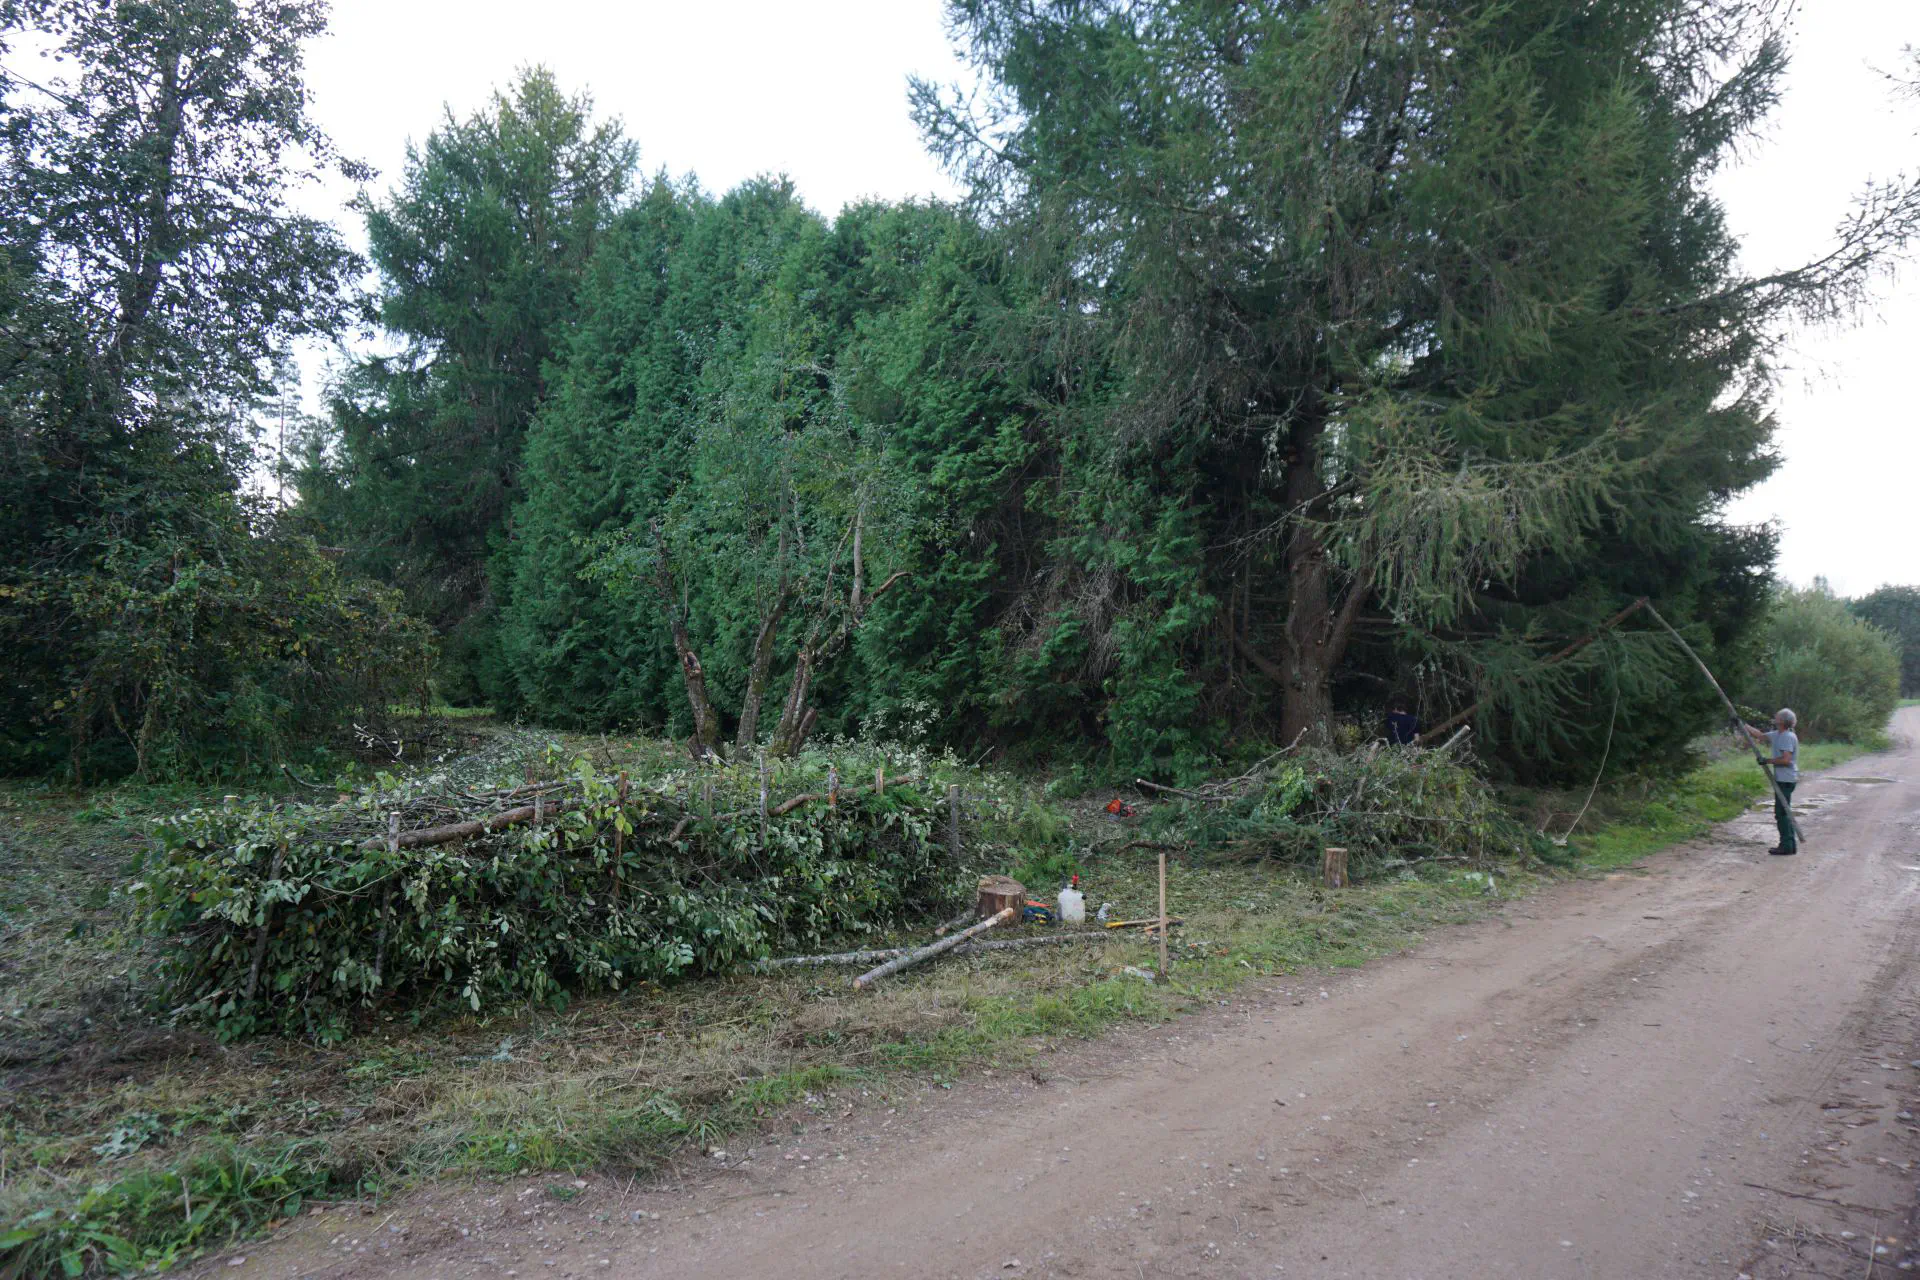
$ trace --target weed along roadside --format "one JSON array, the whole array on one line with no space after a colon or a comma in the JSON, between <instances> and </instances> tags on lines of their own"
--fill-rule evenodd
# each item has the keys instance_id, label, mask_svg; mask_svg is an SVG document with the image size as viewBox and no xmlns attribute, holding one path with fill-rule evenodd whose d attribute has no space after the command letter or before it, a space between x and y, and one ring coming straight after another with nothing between
<instances>
[{"instance_id":1,"label":"weed along roadside","mask_svg":"<svg viewBox=\"0 0 1920 1280\"><path fill-rule=\"evenodd\" d=\"M1604 794L1564 850L1536 833L1578 798L1492 791L1462 759L1412 751L1285 752L1205 787L1129 797L1133 816L1108 815L1101 796L1061 801L1034 782L903 751L841 745L774 769L763 828L757 778L689 767L664 744L572 745L513 739L446 768L334 792L224 799L133 788L73 800L43 788L6 791L4 982L3 1275L129 1270L171 1263L283 1221L317 1200L382 1199L424 1178L599 1170L634 1175L811 1098L894 1102L912 1082L1027 1067L1064 1039L1179 1016L1260 977L1363 962L1405 948L1432 927L1474 918L1548 876L1619 866L1740 811L1763 783L1749 762L1718 761L1667 787ZM996 874L1044 905L1077 873L1098 942L1052 945L1069 927L1002 917L990 931L854 992L852 978L880 961L782 966L782 958L920 948ZM1155 984L1158 866L1167 854L1170 980ZM534 814L436 844L421 835L530 807ZM1346 848L1351 888L1324 885L1326 846ZM1809 748L1807 768L1836 764L1845 748Z\"/></svg>"}]
</instances>

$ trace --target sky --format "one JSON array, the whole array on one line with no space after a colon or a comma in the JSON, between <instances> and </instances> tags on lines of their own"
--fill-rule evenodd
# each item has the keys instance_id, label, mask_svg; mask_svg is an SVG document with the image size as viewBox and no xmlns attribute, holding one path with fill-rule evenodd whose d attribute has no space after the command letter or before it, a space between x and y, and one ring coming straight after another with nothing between
<instances>
[{"instance_id":1,"label":"sky","mask_svg":"<svg viewBox=\"0 0 1920 1280\"><path fill-rule=\"evenodd\" d=\"M478 110L523 64L545 64L567 88L591 91L601 112L622 117L648 171L693 172L715 192L759 173L786 173L811 205L829 215L858 198L952 195L956 188L924 151L905 107L909 74L949 82L965 75L944 29L941 0L543 0L335 0L333 32L309 52L314 111L344 153L378 167L377 191L400 172L408 139L420 141L446 117ZM1802 585L1821 574L1841 594L1861 594L1883 583L1920 583L1920 424L1914 364L1920 361L1920 263L1881 285L1874 308L1845 330L1789 332L1780 357L1776 442L1784 462L1772 479L1732 503L1726 517L1742 523L1779 522L1781 576ZM1920 0L1798 0L1785 94L1766 131L1715 184L1753 272L1775 270L1817 257L1864 181L1920 171L1920 103L1896 104L1881 73L1899 66L1903 45L1920 45ZM344 186L312 192L304 203L351 226Z\"/></svg>"}]
</instances>

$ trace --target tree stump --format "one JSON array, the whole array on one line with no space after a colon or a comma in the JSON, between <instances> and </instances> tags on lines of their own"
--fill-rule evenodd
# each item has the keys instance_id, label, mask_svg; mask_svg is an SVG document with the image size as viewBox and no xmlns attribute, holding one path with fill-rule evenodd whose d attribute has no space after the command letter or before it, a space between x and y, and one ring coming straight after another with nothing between
<instances>
[{"instance_id":1,"label":"tree stump","mask_svg":"<svg viewBox=\"0 0 1920 1280\"><path fill-rule=\"evenodd\" d=\"M1347 848L1329 846L1324 849L1323 870L1324 883L1327 888L1334 889L1348 887L1347 858Z\"/></svg>"},{"instance_id":2,"label":"tree stump","mask_svg":"<svg viewBox=\"0 0 1920 1280\"><path fill-rule=\"evenodd\" d=\"M977 914L982 919L993 916L1003 909L1012 908L1014 912L1013 921L1018 924L1022 916L1026 899L1026 887L1008 876L987 876L979 880L976 906Z\"/></svg>"}]
</instances>

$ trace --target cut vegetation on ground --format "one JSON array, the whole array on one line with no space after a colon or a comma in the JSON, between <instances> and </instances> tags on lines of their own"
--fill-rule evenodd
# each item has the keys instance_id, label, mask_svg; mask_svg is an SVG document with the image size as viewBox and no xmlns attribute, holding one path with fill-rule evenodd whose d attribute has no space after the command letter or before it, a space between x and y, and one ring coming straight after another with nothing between
<instances>
[{"instance_id":1,"label":"cut vegetation on ground","mask_svg":"<svg viewBox=\"0 0 1920 1280\"><path fill-rule=\"evenodd\" d=\"M556 766L605 809L629 777L626 902L665 890L645 877L677 856L675 876L738 893L725 868L760 858L755 770L711 770L714 813L747 808L746 820L707 821L706 784L664 745L577 740L564 750L505 733L476 758L361 787L244 799L132 786L80 796L42 786L5 790L0 1006L7 1104L0 1125L8 1165L0 1200L12 1275L62 1263L109 1271L167 1263L289 1216L310 1200L381 1196L424 1176L649 1167L840 1082L884 1096L902 1071L939 1080L968 1069L1026 1067L1060 1039L1174 1015L1256 976L1355 963L1405 947L1432 926L1469 919L1555 869L1618 865L1736 812L1760 793L1759 771L1734 757L1667 787L1604 795L1565 849L1533 831L1560 831L1582 797L1527 793L1500 807L1470 771L1432 752L1304 752L1266 761L1217 786L1130 800L1138 816L1106 814L1106 793L1060 802L1036 784L911 753L848 747L770 771L771 805L814 794L769 823L813 881L784 891L814 908L863 883L860 911L790 918L763 911L745 931L712 913L678 917L714 947L678 969L646 966L662 943L557 910L542 927L527 884L479 875L480 889L447 893L451 844L416 847L384 909L365 890L393 873L377 809L404 809L410 831L445 823L426 797L458 791L497 811L505 802L482 791ZM921 940L982 871L1012 872L1045 900L1069 873L1119 917L1152 914L1158 846L1172 847L1171 898L1181 917L1171 984L1142 981L1154 953L1145 938L944 958L856 996L846 969L745 972L751 956L832 943L878 946ZM918 823L918 896L848 877L819 831L871 823L873 769L919 780L886 785L906 824ZM544 840L520 822L497 833L523 861L575 864L537 882L564 901L584 875L609 896L615 821L575 809L552 814ZM514 921L547 968L539 988L421 945L434 918L464 930ZM1319 849L1335 835L1353 848L1358 887L1334 893L1317 884ZM688 817L737 836L634 857ZM263 952L247 879L282 885L271 942ZM963 849L953 859L938 811L951 785L963 794ZM309 940L338 927L342 946L377 949L336 963ZM334 852L306 867L290 850L317 829ZM845 787L830 811L822 796L829 762ZM255 1002L233 999L263 955ZM571 945L600 956L601 970L572 959ZM155 885L174 875L163 910Z\"/></svg>"}]
</instances>

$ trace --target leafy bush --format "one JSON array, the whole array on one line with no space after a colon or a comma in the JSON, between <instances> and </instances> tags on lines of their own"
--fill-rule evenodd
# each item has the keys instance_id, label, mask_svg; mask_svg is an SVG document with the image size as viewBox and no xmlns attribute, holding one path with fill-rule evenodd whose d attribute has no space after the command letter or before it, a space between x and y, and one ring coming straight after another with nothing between
<instances>
[{"instance_id":1,"label":"leafy bush","mask_svg":"<svg viewBox=\"0 0 1920 1280\"><path fill-rule=\"evenodd\" d=\"M103 531L78 554L13 571L0 566L0 646L5 652L7 726L0 738L0 769L39 770L67 762L76 775L210 776L277 762L298 747L343 733L354 717L381 716L392 703L424 701L433 645L427 628L402 612L396 591L344 576L312 539L288 528L254 499L216 493L201 496L178 513L178 526L125 535Z\"/></svg>"},{"instance_id":2,"label":"leafy bush","mask_svg":"<svg viewBox=\"0 0 1920 1280\"><path fill-rule=\"evenodd\" d=\"M1883 732L1899 700L1900 651L1892 637L1852 614L1844 603L1819 584L1807 590L1783 590L1777 596L1769 624L1767 646L1761 672L1742 698L1767 712L1785 706L1795 710L1801 737L1870 741Z\"/></svg>"},{"instance_id":3,"label":"leafy bush","mask_svg":"<svg viewBox=\"0 0 1920 1280\"><path fill-rule=\"evenodd\" d=\"M1920 586L1881 586L1865 596L1851 602L1850 609L1856 616L1888 633L1901 647L1901 693L1905 696L1920 695Z\"/></svg>"},{"instance_id":4,"label":"leafy bush","mask_svg":"<svg viewBox=\"0 0 1920 1280\"><path fill-rule=\"evenodd\" d=\"M1196 852L1317 867L1326 846L1347 847L1350 873L1358 877L1426 858L1478 862L1526 855L1537 844L1531 833L1502 807L1484 777L1451 753L1376 747L1350 753L1318 748L1299 751L1232 781L1203 787L1152 811L1148 829L1188 845Z\"/></svg>"},{"instance_id":5,"label":"leafy bush","mask_svg":"<svg viewBox=\"0 0 1920 1280\"><path fill-rule=\"evenodd\" d=\"M908 781L841 790L837 806L814 799L780 814L782 796L825 792L825 764L816 758L777 770L763 843L755 769L703 767L628 786L579 760L561 782L477 793L445 774L406 784L384 779L332 804L266 804L236 800L174 816L159 826L161 847L135 886L146 926L171 941L162 975L171 999L232 1037L270 1028L338 1040L353 1010L380 1001L415 1007L457 1001L473 1010L513 999L563 1004L569 993L720 969L771 954L773 948L862 934L954 898L962 878L948 856L943 809L934 795ZM439 843L391 849L389 822L408 832L532 805L538 799L541 818Z\"/></svg>"}]
</instances>

